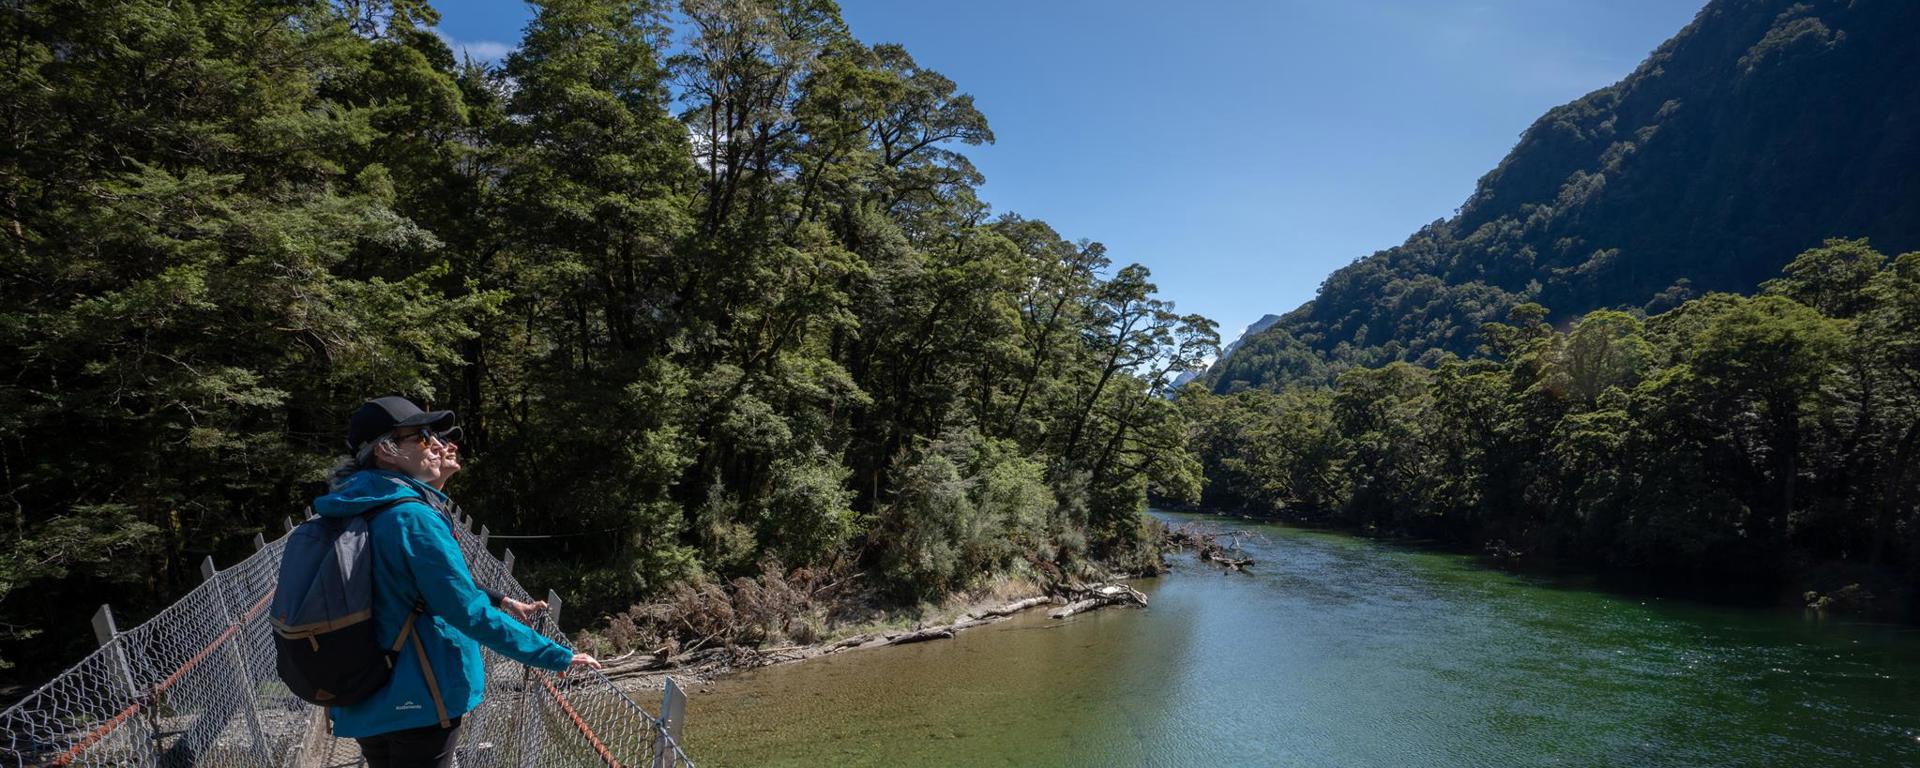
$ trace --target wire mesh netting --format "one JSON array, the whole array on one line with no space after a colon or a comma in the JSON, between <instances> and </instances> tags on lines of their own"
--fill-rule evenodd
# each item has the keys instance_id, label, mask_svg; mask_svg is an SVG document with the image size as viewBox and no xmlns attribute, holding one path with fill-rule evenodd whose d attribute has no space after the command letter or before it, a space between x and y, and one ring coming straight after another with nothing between
<instances>
[{"instance_id":1,"label":"wire mesh netting","mask_svg":"<svg viewBox=\"0 0 1920 768\"><path fill-rule=\"evenodd\" d=\"M271 632L266 615L285 539L265 544L252 556L223 572L206 567L209 579L141 626L113 634L97 651L0 714L0 766L214 766L218 767L351 766L361 763L352 741L331 738L323 711L294 697L277 677ZM599 672L585 672L563 676L529 668L484 650L488 681L482 705L463 717L459 764L466 768L568 766L693 766L676 743L677 723L662 723ZM491 555L469 520L459 520L454 531L477 583L522 601L532 598L511 575L511 564ZM555 598L550 608L534 618L535 627L564 643L553 617L559 606Z\"/></svg>"}]
</instances>

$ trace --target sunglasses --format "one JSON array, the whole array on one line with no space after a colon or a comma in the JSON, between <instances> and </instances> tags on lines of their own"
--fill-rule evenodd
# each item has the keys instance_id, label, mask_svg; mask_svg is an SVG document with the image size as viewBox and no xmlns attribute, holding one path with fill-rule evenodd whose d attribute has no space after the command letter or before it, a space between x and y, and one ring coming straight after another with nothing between
<instances>
[{"instance_id":1,"label":"sunglasses","mask_svg":"<svg viewBox=\"0 0 1920 768\"><path fill-rule=\"evenodd\" d=\"M426 447L433 444L454 444L462 437L462 429L457 426L443 432L439 432L423 426L418 428L417 432L405 435L397 435L395 439L403 441L410 439L414 440L419 447Z\"/></svg>"}]
</instances>

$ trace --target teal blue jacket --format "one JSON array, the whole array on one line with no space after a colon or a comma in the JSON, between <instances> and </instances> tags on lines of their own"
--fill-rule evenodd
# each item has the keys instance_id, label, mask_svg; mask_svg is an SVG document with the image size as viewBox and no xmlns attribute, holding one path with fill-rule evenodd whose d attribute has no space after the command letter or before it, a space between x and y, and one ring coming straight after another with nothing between
<instances>
[{"instance_id":1,"label":"teal blue jacket","mask_svg":"<svg viewBox=\"0 0 1920 768\"><path fill-rule=\"evenodd\" d=\"M479 645L522 663L556 672L568 668L573 651L545 637L496 608L472 578L453 533L452 520L438 508L447 506L444 493L398 473L371 470L352 475L339 490L316 499L312 506L318 516L351 517L395 501L369 520L374 578L373 616L378 636L387 644L397 637L417 601L426 611L414 623L421 644L418 652L409 640L400 651L391 681L371 698L350 706L331 708L335 736L358 737L439 724L441 703L448 719L466 714L480 704L486 677ZM422 671L420 651L424 651L439 692L438 704Z\"/></svg>"}]
</instances>

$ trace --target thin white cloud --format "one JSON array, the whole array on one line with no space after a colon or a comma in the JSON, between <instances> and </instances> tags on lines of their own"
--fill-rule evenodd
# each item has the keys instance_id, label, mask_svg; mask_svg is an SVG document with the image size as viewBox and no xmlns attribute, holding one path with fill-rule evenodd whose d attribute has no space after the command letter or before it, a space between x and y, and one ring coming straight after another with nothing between
<instances>
[{"instance_id":1,"label":"thin white cloud","mask_svg":"<svg viewBox=\"0 0 1920 768\"><path fill-rule=\"evenodd\" d=\"M481 62L497 63L515 50L515 46L505 43L489 40L458 40L436 27L433 31L457 56L468 57Z\"/></svg>"}]
</instances>

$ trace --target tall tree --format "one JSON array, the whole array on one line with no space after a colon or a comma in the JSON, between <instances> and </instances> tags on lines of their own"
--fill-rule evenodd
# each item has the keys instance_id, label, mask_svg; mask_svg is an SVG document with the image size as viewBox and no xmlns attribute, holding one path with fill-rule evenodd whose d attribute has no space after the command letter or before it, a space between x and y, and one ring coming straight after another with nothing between
<instances>
[{"instance_id":1,"label":"tall tree","mask_svg":"<svg viewBox=\"0 0 1920 768\"><path fill-rule=\"evenodd\" d=\"M430 110L433 88L390 88L405 72L373 73L373 62L401 50L427 12L417 6L356 5L358 16L320 2L90 2L71 0L0 14L10 43L0 190L9 217L0 270L0 358L11 375L0 387L0 464L14 516L1 542L9 551L6 620L12 626L72 625L93 597L139 611L190 582L200 556L230 552L247 534L299 509L304 484L337 446L337 424L361 392L381 390L431 395L456 358L471 307L434 291L440 240L396 211L395 173L366 155L395 110ZM360 21L379 17L385 37L372 41ZM412 265L389 273L372 266L390 260ZM373 107L369 90L381 90L387 106Z\"/></svg>"}]
</instances>

